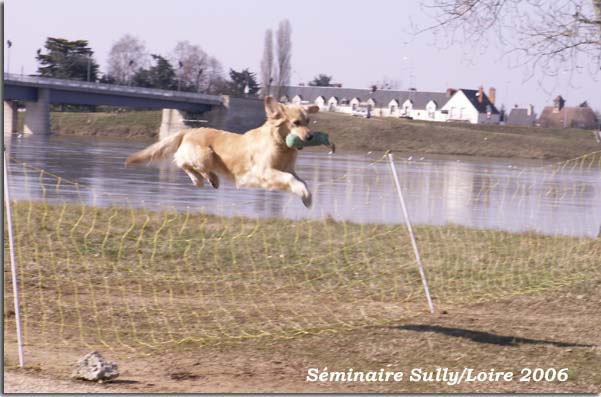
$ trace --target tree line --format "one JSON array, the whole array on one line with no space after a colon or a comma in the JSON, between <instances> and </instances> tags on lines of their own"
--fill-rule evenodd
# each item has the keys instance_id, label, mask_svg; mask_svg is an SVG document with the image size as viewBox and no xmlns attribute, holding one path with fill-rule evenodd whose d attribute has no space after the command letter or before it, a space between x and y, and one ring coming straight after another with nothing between
<instances>
[{"instance_id":1,"label":"tree line","mask_svg":"<svg viewBox=\"0 0 601 397\"><path fill-rule=\"evenodd\" d=\"M230 68L226 75L224 68L220 61L206 52L198 45L185 41L178 42L169 54L149 53L143 41L127 33L113 44L109 53L106 72L101 73L100 68L94 57L94 53L87 40L72 40L56 37L47 37L43 48L37 50L38 76L142 87L211 94L226 94L236 96L256 96L262 88L256 74L248 68L237 70ZM278 62L281 80L289 83L291 51ZM286 20L283 26L287 26L287 31L282 33L278 49L285 45L291 49L290 23ZM271 83L264 80L266 85Z\"/></svg>"},{"instance_id":2,"label":"tree line","mask_svg":"<svg viewBox=\"0 0 601 397\"><path fill-rule=\"evenodd\" d=\"M248 68L236 70L230 68L226 77L222 63L206 52L198 45L185 41L179 41L168 55L149 53L143 41L128 33L113 43L108 56L107 69L104 73L100 73L100 68L94 57L94 53L87 40L77 40L71 41L64 38L47 37L43 49L37 50L38 72L39 76L151 88L211 94L226 94L236 96L272 95L278 98L285 94L282 88L290 85L292 70L292 28L289 20L282 20L274 33L271 29L266 30L259 77ZM335 86L332 75L319 74L307 84L314 86Z\"/></svg>"}]
</instances>

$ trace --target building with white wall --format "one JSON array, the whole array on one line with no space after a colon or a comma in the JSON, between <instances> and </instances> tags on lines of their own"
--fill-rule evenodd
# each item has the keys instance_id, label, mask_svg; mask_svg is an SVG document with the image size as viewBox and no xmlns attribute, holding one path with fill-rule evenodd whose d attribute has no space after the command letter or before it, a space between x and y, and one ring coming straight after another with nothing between
<instances>
[{"instance_id":1,"label":"building with white wall","mask_svg":"<svg viewBox=\"0 0 601 397\"><path fill-rule=\"evenodd\" d=\"M479 90L461 89L457 90L444 105L442 110L446 115L446 121L453 122L468 122L474 124L498 124L500 121L500 114L494 103L496 92L492 87L489 94L492 99L484 93L482 86Z\"/></svg>"},{"instance_id":2,"label":"building with white wall","mask_svg":"<svg viewBox=\"0 0 601 397\"><path fill-rule=\"evenodd\" d=\"M331 111L350 114L353 110L362 107L370 110L371 116L382 117L404 117L418 120L435 121L460 121L474 123L499 123L500 114L494 105L495 90L491 87L490 95L492 99L485 95L482 89L478 90L469 90L465 89L455 90L450 89L445 92L425 92L413 90L403 91L360 89L334 87L290 86L283 90L284 94L278 99L282 102L313 104L319 106L321 111Z\"/></svg>"}]
</instances>

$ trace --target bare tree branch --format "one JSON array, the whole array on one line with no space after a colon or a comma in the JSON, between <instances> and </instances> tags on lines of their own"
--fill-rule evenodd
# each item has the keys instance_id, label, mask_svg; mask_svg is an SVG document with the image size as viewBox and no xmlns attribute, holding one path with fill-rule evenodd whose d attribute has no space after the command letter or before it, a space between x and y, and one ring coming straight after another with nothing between
<instances>
[{"instance_id":1,"label":"bare tree branch","mask_svg":"<svg viewBox=\"0 0 601 397\"><path fill-rule=\"evenodd\" d=\"M552 76L565 67L578 70L591 65L594 73L601 71L601 0L441 0L423 0L422 9L431 15L435 22L433 25L419 29L414 33L432 32L442 40L446 40L451 43L462 42L472 46L487 46L491 32L496 32L498 40L510 50L506 53L516 55L519 63L525 65L535 65L537 70Z\"/></svg>"}]
</instances>

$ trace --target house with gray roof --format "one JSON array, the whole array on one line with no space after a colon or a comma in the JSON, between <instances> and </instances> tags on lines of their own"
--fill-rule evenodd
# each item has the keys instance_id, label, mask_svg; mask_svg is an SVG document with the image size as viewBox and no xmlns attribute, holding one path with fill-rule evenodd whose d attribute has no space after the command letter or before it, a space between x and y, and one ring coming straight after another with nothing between
<instances>
[{"instance_id":1,"label":"house with gray roof","mask_svg":"<svg viewBox=\"0 0 601 397\"><path fill-rule=\"evenodd\" d=\"M442 121L440 111L442 107L450 97L449 93L441 92L424 92L412 90L407 91L360 89L334 87L291 86L283 88L280 102L305 103L317 104L322 111L333 111L345 113L350 113L357 108L362 107L369 109L373 116L394 117L407 117L418 119L437 121Z\"/></svg>"},{"instance_id":2,"label":"house with gray roof","mask_svg":"<svg viewBox=\"0 0 601 397\"><path fill-rule=\"evenodd\" d=\"M499 113L494 104L494 88L491 88L492 100L482 93L482 102L479 101L480 90L454 90L450 89L445 92L429 92L413 90L402 91L398 90L380 90L333 87L299 86L288 86L281 90L280 102L315 104L323 111L332 111L351 114L353 110L362 107L368 109L373 116L390 117L405 117L419 120L438 121L447 121L449 117L449 110L444 109L446 104L457 96L458 109L466 108L465 115L471 114L468 121L483 122L491 121L498 123ZM478 114L484 114L480 118Z\"/></svg>"},{"instance_id":3,"label":"house with gray roof","mask_svg":"<svg viewBox=\"0 0 601 397\"><path fill-rule=\"evenodd\" d=\"M518 108L518 105L515 105L515 107L511 109L507 117L506 125L510 125L533 126L536 121L536 115L534 111L533 105L530 105L526 108Z\"/></svg>"}]
</instances>

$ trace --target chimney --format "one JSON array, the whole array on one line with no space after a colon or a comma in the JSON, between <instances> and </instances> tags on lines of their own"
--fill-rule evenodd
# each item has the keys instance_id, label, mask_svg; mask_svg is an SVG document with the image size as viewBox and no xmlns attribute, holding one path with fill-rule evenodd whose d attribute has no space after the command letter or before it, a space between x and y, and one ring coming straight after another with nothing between
<instances>
[{"instance_id":1,"label":"chimney","mask_svg":"<svg viewBox=\"0 0 601 397\"><path fill-rule=\"evenodd\" d=\"M478 96L478 101L481 105L483 102L483 87L481 86L479 87Z\"/></svg>"},{"instance_id":2,"label":"chimney","mask_svg":"<svg viewBox=\"0 0 601 397\"><path fill-rule=\"evenodd\" d=\"M488 96L490 103L494 105L496 98L496 90L494 87L490 87Z\"/></svg>"},{"instance_id":3,"label":"chimney","mask_svg":"<svg viewBox=\"0 0 601 397\"><path fill-rule=\"evenodd\" d=\"M554 111L557 112L561 110L564 107L565 101L561 96L562 95L558 95L554 100Z\"/></svg>"},{"instance_id":4,"label":"chimney","mask_svg":"<svg viewBox=\"0 0 601 397\"><path fill-rule=\"evenodd\" d=\"M450 98L456 91L456 90L452 88L448 88L446 91L446 96Z\"/></svg>"},{"instance_id":5,"label":"chimney","mask_svg":"<svg viewBox=\"0 0 601 397\"><path fill-rule=\"evenodd\" d=\"M529 104L527 108L527 114L528 116L532 116L533 114L533 105L531 104Z\"/></svg>"}]
</instances>

